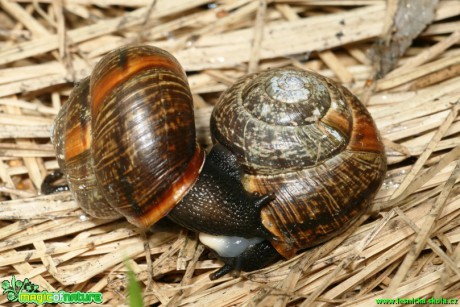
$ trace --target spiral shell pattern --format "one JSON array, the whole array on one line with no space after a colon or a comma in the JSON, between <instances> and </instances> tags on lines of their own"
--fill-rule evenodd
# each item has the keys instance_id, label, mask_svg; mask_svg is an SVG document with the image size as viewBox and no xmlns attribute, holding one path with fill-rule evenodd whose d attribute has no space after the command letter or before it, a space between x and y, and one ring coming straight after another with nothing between
<instances>
[{"instance_id":1,"label":"spiral shell pattern","mask_svg":"<svg viewBox=\"0 0 460 307\"><path fill-rule=\"evenodd\" d=\"M243 77L224 93L215 107L211 119L211 129L214 141L223 144L236 155L244 170L242 181L247 191L263 194L275 193L276 199L262 209L262 223L274 236L272 243L279 253L288 258L293 256L297 250L309 247L324 241L347 228L368 206L382 183L386 169L386 160L382 143L371 116L357 98L346 89L333 81L315 73L297 69L281 68Z\"/></svg>"},{"instance_id":2,"label":"spiral shell pattern","mask_svg":"<svg viewBox=\"0 0 460 307\"><path fill-rule=\"evenodd\" d=\"M91 118L89 92L89 76L80 81L78 85L73 90L69 99L62 107L55 120L52 132L52 143L54 144L57 154L57 160L60 167L65 173L65 178L75 199L86 212L94 217L115 218L122 216L114 208L110 206L99 191L97 185L97 180L94 171L94 162L90 151L91 129L90 122Z\"/></svg>"},{"instance_id":3,"label":"spiral shell pattern","mask_svg":"<svg viewBox=\"0 0 460 307\"><path fill-rule=\"evenodd\" d=\"M186 76L177 60L164 50L147 46L120 48L106 55L96 66L91 76L79 84L72 93L66 106L62 108L55 122L54 137L59 163L79 204L91 215L101 218L114 216L118 212L135 225L147 227L166 215L182 198L189 190L197 179L204 161L204 153L196 143L192 100Z\"/></svg>"}]
</instances>

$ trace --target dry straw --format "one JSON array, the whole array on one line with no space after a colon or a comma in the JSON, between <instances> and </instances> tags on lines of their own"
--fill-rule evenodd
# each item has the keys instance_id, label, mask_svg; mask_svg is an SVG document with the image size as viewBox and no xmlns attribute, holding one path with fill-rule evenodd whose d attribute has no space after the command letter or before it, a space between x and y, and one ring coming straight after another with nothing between
<instances>
[{"instance_id":1,"label":"dry straw","mask_svg":"<svg viewBox=\"0 0 460 307\"><path fill-rule=\"evenodd\" d=\"M460 190L458 184L460 146L458 113L460 94L460 1L440 0L433 17L389 73L375 80L375 67L366 54L376 39L391 31L398 1L366 0L279 0L275 1L223 0L214 2L202 0L123 0L0 0L0 278L29 279L43 290L101 291L106 304L116 307L127 303L125 258L143 284L145 304L213 306L243 305L248 306L319 305L374 306L376 298L460 298ZM316 70L343 83L364 100L376 121L385 143L389 165L386 179L370 211L345 233L324 244L257 272L225 277L213 282L208 279L209 273L221 266L196 239L195 235L170 225L160 226L145 234L123 220L113 221L90 219L84 216L69 193L41 196L38 188L47 172L58 167L48 137L53 118L67 98L74 82L87 75L102 55L118 46L139 43L155 45L171 51L187 70L194 98L199 142L210 145L208 118L218 95L238 77L248 72L289 65ZM6 296L0 296L0 305L7 302Z\"/></svg>"}]
</instances>

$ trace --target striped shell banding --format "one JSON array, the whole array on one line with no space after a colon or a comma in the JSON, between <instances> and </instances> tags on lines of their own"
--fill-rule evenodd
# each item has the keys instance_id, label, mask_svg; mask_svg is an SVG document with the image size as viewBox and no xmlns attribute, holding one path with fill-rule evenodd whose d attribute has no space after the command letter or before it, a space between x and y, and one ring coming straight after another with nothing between
<instances>
[{"instance_id":1,"label":"striped shell banding","mask_svg":"<svg viewBox=\"0 0 460 307\"><path fill-rule=\"evenodd\" d=\"M245 76L239 80L223 94L214 109L211 120L211 130L214 141L228 147L237 157L244 170L242 181L247 191L261 194L274 193L277 198L262 209L262 223L273 235L272 244L280 254L287 258L292 257L297 251L317 244L344 230L365 211L382 183L386 169L386 160L383 146L373 120L363 105L345 88L331 80L312 72L295 69L282 68Z\"/></svg>"},{"instance_id":2,"label":"striped shell banding","mask_svg":"<svg viewBox=\"0 0 460 307\"><path fill-rule=\"evenodd\" d=\"M76 87L56 118L52 138L55 144L59 164L78 203L91 217L108 218L124 215L133 224L143 227L148 227L167 214L184 196L197 180L204 161L205 153L196 143L192 100L186 76L178 62L168 53L158 48L147 46L121 48L113 51L104 57L96 66L91 76L82 80Z\"/></svg>"}]
</instances>

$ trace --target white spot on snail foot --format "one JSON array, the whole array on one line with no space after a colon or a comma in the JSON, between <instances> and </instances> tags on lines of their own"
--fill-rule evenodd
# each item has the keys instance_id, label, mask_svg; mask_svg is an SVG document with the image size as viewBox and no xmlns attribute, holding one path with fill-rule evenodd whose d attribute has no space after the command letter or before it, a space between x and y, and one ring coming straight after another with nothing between
<instances>
[{"instance_id":1,"label":"white spot on snail foot","mask_svg":"<svg viewBox=\"0 0 460 307\"><path fill-rule=\"evenodd\" d=\"M86 186L82 184L83 185L79 185L78 187L81 191L82 190L86 188Z\"/></svg>"},{"instance_id":2,"label":"white spot on snail foot","mask_svg":"<svg viewBox=\"0 0 460 307\"><path fill-rule=\"evenodd\" d=\"M252 246L263 241L263 238L247 238L232 236L218 236L205 233L199 233L199 239L202 243L215 251L222 257L237 257L247 249L247 248Z\"/></svg>"}]
</instances>

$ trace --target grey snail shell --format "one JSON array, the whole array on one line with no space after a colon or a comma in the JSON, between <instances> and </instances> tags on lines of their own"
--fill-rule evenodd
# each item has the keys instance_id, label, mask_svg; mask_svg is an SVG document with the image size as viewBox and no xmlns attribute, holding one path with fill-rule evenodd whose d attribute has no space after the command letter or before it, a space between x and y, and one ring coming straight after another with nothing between
<instances>
[{"instance_id":1,"label":"grey snail shell","mask_svg":"<svg viewBox=\"0 0 460 307\"><path fill-rule=\"evenodd\" d=\"M262 223L273 235L271 243L281 255L289 259L299 250L318 244L345 230L356 218L363 214L381 185L386 171L386 159L383 145L371 116L358 99L345 88L331 80L313 72L290 68L281 68L245 76L241 78L223 94L212 112L211 131L215 143L222 144L235 154L243 169L242 182L247 191L263 194L274 193L275 199L263 208L261 214Z\"/></svg>"}]
</instances>

